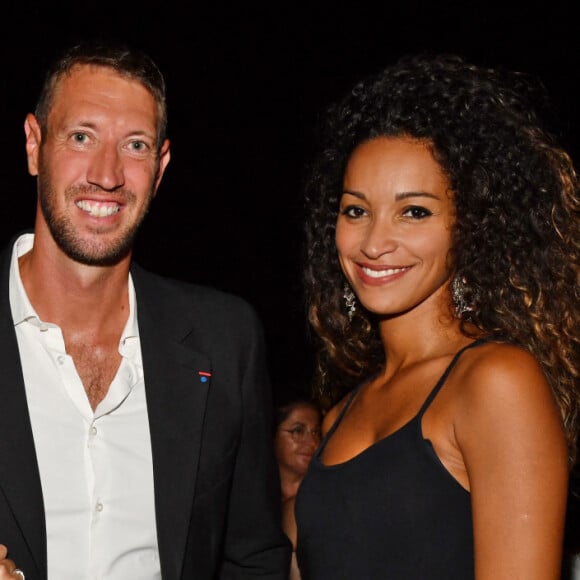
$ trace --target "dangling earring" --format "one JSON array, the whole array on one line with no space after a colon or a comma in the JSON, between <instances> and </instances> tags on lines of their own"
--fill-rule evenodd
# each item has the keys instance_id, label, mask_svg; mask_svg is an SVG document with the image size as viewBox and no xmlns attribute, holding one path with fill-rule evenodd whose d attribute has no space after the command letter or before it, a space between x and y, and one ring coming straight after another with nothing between
<instances>
[{"instance_id":1,"label":"dangling earring","mask_svg":"<svg viewBox=\"0 0 580 580\"><path fill-rule=\"evenodd\" d=\"M356 308L356 297L348 283L344 283L344 288L343 297L345 301L345 304L349 321L352 321Z\"/></svg>"},{"instance_id":2,"label":"dangling earring","mask_svg":"<svg viewBox=\"0 0 580 580\"><path fill-rule=\"evenodd\" d=\"M469 305L466 299L466 296L468 292L468 288L465 280L463 277L455 276L452 283L452 296L455 307L456 317L461 318L465 313L473 310L473 307Z\"/></svg>"}]
</instances>

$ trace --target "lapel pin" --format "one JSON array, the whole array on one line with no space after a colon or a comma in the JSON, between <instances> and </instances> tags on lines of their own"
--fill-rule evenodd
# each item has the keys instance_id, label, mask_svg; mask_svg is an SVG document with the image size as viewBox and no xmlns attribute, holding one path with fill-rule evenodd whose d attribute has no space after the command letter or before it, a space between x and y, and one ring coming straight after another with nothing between
<instances>
[{"instance_id":1,"label":"lapel pin","mask_svg":"<svg viewBox=\"0 0 580 580\"><path fill-rule=\"evenodd\" d=\"M202 371L198 371L198 374L200 378L200 382L204 383L208 381L209 377L211 377L211 373L210 372Z\"/></svg>"}]
</instances>

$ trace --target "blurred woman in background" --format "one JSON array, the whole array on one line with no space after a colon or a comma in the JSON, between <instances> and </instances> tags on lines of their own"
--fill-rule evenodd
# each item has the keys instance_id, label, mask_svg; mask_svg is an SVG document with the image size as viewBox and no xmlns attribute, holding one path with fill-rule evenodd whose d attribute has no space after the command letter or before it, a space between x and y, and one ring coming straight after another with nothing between
<instances>
[{"instance_id":1,"label":"blurred woman in background","mask_svg":"<svg viewBox=\"0 0 580 580\"><path fill-rule=\"evenodd\" d=\"M314 401L302 396L297 396L292 399L279 405L276 410L276 429L274 437L274 448L280 474L283 527L293 546L293 553L290 580L296 580L300 578L297 567L295 554L296 544L296 527L294 515L294 500L300 484L308 468L310 461L320 442L322 414L319 405Z\"/></svg>"}]
</instances>

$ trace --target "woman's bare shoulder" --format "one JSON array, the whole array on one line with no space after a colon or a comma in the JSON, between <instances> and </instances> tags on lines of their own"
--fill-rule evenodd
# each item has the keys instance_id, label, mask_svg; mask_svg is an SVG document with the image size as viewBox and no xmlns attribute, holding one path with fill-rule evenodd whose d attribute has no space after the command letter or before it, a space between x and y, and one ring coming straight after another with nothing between
<instances>
[{"instance_id":1,"label":"woman's bare shoulder","mask_svg":"<svg viewBox=\"0 0 580 580\"><path fill-rule=\"evenodd\" d=\"M531 353L520 347L512 344L497 342L489 342L465 352L458 362L455 374L457 380L461 381L463 390L467 396L474 396L485 395L486 399L494 393L505 397L518 396L519 390L526 391L539 390L544 392L549 391L549 384L539 363Z\"/></svg>"},{"instance_id":2,"label":"woman's bare shoulder","mask_svg":"<svg viewBox=\"0 0 580 580\"><path fill-rule=\"evenodd\" d=\"M542 426L557 438L561 438L561 417L549 383L539 363L532 354L520 347L505 343L491 342L465 352L458 362L454 373L449 378L454 393L455 407L455 425L457 437L470 439L476 431L480 435L487 432L490 436L501 433L505 437L516 434L534 439Z\"/></svg>"}]
</instances>

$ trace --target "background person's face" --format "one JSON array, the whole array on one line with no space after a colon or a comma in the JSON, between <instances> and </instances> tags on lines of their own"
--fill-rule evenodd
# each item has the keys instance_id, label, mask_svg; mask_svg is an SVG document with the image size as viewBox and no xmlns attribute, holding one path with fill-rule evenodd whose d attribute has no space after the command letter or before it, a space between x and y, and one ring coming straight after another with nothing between
<instances>
[{"instance_id":1,"label":"background person's face","mask_svg":"<svg viewBox=\"0 0 580 580\"><path fill-rule=\"evenodd\" d=\"M320 441L320 435L321 421L319 412L311 406L302 404L295 407L278 427L275 439L275 452L280 468L303 476L306 472L310 461Z\"/></svg>"}]
</instances>

